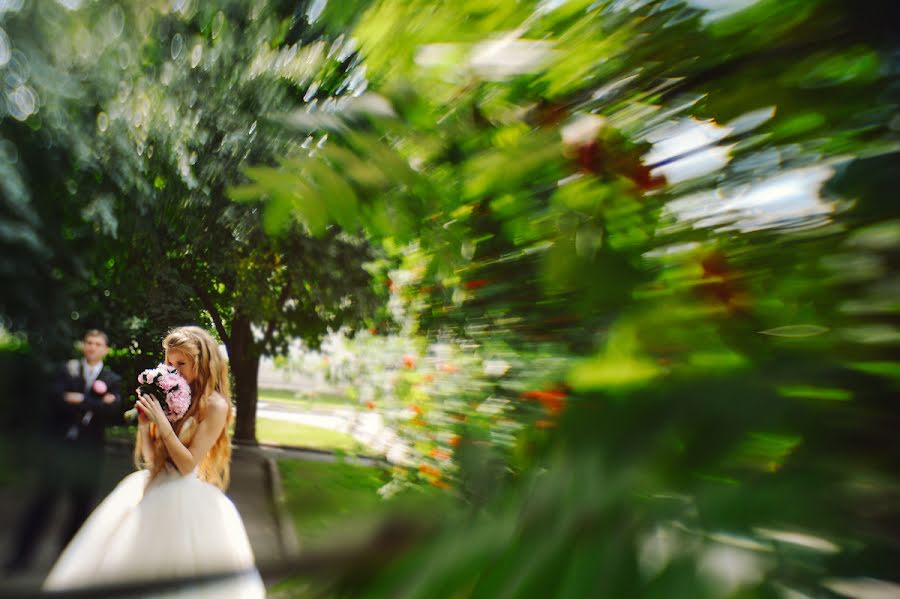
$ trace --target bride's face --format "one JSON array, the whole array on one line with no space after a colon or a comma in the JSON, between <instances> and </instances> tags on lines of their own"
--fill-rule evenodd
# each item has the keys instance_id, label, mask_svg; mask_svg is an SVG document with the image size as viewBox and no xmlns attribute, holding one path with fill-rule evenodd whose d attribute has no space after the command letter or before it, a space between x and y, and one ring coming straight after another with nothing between
<instances>
[{"instance_id":1,"label":"bride's face","mask_svg":"<svg viewBox=\"0 0 900 599\"><path fill-rule=\"evenodd\" d=\"M196 377L196 370L195 365L191 357L177 349L173 348L166 351L166 364L170 367L175 368L182 377L186 380L188 384L192 384Z\"/></svg>"}]
</instances>

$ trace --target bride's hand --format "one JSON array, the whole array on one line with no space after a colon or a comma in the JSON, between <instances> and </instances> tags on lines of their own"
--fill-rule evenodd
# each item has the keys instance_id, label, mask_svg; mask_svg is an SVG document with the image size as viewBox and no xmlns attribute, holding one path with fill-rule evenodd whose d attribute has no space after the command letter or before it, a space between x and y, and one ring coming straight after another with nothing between
<instances>
[{"instance_id":1,"label":"bride's hand","mask_svg":"<svg viewBox=\"0 0 900 599\"><path fill-rule=\"evenodd\" d=\"M143 413L136 403L134 409L139 427L144 427L149 426L150 421L148 417Z\"/></svg>"},{"instance_id":2,"label":"bride's hand","mask_svg":"<svg viewBox=\"0 0 900 599\"><path fill-rule=\"evenodd\" d=\"M156 424L161 433L170 425L162 408L158 400L150 395L146 394L140 394L138 391L136 405L139 416L139 423L142 418L150 421Z\"/></svg>"}]
</instances>

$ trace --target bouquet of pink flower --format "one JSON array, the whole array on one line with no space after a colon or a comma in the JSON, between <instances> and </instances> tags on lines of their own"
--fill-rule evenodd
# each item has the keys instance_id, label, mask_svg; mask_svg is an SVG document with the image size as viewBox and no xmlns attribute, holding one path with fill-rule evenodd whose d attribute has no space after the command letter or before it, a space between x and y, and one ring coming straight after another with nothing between
<instances>
[{"instance_id":1,"label":"bouquet of pink flower","mask_svg":"<svg viewBox=\"0 0 900 599\"><path fill-rule=\"evenodd\" d=\"M160 403L169 421L176 422L185 415L191 404L191 395L190 388L185 379L178 374L177 370L160 363L156 368L144 370L138 377L138 393L154 396Z\"/></svg>"}]
</instances>

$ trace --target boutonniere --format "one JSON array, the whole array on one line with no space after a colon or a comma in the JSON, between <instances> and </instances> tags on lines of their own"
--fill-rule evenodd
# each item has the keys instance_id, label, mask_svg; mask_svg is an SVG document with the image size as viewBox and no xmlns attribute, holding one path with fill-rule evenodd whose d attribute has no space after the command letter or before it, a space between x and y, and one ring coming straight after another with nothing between
<instances>
[{"instance_id":1,"label":"boutonniere","mask_svg":"<svg viewBox=\"0 0 900 599\"><path fill-rule=\"evenodd\" d=\"M109 390L107 385L104 381L97 379L99 380L95 380L92 386L92 390L95 394L100 395L104 395Z\"/></svg>"},{"instance_id":2,"label":"boutonniere","mask_svg":"<svg viewBox=\"0 0 900 599\"><path fill-rule=\"evenodd\" d=\"M70 376L75 377L80 376L80 364L78 360L71 360L66 363L67 370Z\"/></svg>"}]
</instances>

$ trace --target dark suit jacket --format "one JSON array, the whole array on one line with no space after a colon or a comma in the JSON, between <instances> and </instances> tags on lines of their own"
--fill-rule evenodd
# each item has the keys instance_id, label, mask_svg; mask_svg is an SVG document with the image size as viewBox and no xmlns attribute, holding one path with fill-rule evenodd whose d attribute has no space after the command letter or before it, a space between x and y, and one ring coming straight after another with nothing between
<instances>
[{"instance_id":1,"label":"dark suit jacket","mask_svg":"<svg viewBox=\"0 0 900 599\"><path fill-rule=\"evenodd\" d=\"M62 432L66 439L79 445L93 447L99 450L103 445L106 426L115 422L119 416L121 401L121 377L104 365L96 380L105 383L107 387L106 393L95 393L93 384L85 395L84 401L75 405L67 403L62 397L65 392L82 392L86 391L82 360L74 360L67 363L60 380L58 400L62 404L63 428ZM108 392L116 397L115 401L108 404L103 401L103 397Z\"/></svg>"}]
</instances>

